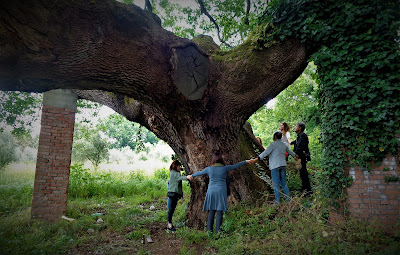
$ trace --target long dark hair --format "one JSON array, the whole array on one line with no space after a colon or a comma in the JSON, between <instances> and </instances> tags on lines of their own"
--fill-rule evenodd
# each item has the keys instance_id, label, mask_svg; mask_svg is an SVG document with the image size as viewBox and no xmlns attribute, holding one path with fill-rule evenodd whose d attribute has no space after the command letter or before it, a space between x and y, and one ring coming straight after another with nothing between
<instances>
[{"instance_id":1,"label":"long dark hair","mask_svg":"<svg viewBox=\"0 0 400 255\"><path fill-rule=\"evenodd\" d=\"M290 130L290 129L289 125L285 122L280 123L283 125L283 130L285 130L287 132L291 131Z\"/></svg>"},{"instance_id":2,"label":"long dark hair","mask_svg":"<svg viewBox=\"0 0 400 255\"><path fill-rule=\"evenodd\" d=\"M217 163L219 163L225 165L225 163L222 157L222 153L218 150L216 150L213 154L211 162L212 166L213 165Z\"/></svg>"},{"instance_id":3,"label":"long dark hair","mask_svg":"<svg viewBox=\"0 0 400 255\"><path fill-rule=\"evenodd\" d=\"M173 170L178 171L176 172L180 172L178 170L178 166L182 166L181 162L179 160L175 159L174 155L172 155L172 159L173 161L170 166L170 171Z\"/></svg>"}]
</instances>

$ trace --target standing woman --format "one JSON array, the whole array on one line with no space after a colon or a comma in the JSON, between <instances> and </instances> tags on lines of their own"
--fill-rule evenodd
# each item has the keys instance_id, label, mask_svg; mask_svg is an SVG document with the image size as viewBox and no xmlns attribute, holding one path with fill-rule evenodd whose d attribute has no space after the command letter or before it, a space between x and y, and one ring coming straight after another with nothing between
<instances>
[{"instance_id":1,"label":"standing woman","mask_svg":"<svg viewBox=\"0 0 400 255\"><path fill-rule=\"evenodd\" d=\"M279 127L279 129L282 133L282 139L281 139L283 143L287 144L287 145L290 149L290 142L291 144L290 137L290 129L289 125L285 122L282 122ZM287 162L288 160L288 154L287 152L285 156L286 160Z\"/></svg>"},{"instance_id":2,"label":"standing woman","mask_svg":"<svg viewBox=\"0 0 400 255\"><path fill-rule=\"evenodd\" d=\"M170 167L169 177L168 188L168 199L170 203L168 207L168 219L167 230L174 231L176 231L172 223L172 218L177 205L179 198L180 200L183 196L182 185L182 180L187 180L187 177L180 174L181 168L181 163L177 160L173 160L173 161Z\"/></svg>"},{"instance_id":3,"label":"standing woman","mask_svg":"<svg viewBox=\"0 0 400 255\"><path fill-rule=\"evenodd\" d=\"M225 165L220 152L215 152L212 158L212 165L199 172L197 172L192 175L188 175L188 179L191 180L195 177L203 175L208 175L210 179L203 208L203 211L209 211L208 218L207 227L207 231L213 232L214 218L217 213L216 224L216 232L217 234L222 224L223 211L227 211L227 183L226 181L228 172L246 164L250 164L254 163L257 159L243 161L238 163L234 165Z\"/></svg>"},{"instance_id":4,"label":"standing woman","mask_svg":"<svg viewBox=\"0 0 400 255\"><path fill-rule=\"evenodd\" d=\"M282 186L283 192L285 196L286 200L290 201L290 195L288 187L286 181L286 169L287 163L285 159L285 152L297 159L298 158L294 152L290 150L289 146L286 145L282 140L282 132L276 131L273 136L274 143L273 141L266 150L259 155L257 159L261 159L269 155L269 167L271 170L271 174L275 196L276 205L280 203L280 186Z\"/></svg>"}]
</instances>

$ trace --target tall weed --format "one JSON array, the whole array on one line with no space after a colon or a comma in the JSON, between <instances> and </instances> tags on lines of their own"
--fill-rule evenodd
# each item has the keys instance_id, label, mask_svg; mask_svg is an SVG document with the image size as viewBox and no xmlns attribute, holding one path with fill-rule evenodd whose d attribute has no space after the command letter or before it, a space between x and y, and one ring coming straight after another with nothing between
<instances>
[{"instance_id":1,"label":"tall weed","mask_svg":"<svg viewBox=\"0 0 400 255\"><path fill-rule=\"evenodd\" d=\"M139 172L123 172L101 171L99 170L95 171L83 168L83 164L77 164L72 166L71 167L70 177L69 196L71 198L87 198L100 196L101 197L123 197L141 194L149 195L150 198L154 199L167 192L166 185L166 180L159 178L148 177Z\"/></svg>"},{"instance_id":2,"label":"tall weed","mask_svg":"<svg viewBox=\"0 0 400 255\"><path fill-rule=\"evenodd\" d=\"M0 173L0 216L6 215L31 207L33 189L34 179L34 174L32 171L24 170L16 171L12 170L8 170Z\"/></svg>"}]
</instances>

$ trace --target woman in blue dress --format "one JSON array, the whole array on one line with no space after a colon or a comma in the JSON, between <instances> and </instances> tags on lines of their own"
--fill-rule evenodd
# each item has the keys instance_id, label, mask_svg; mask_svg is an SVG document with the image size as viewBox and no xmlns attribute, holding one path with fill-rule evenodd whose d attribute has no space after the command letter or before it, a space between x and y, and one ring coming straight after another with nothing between
<instances>
[{"instance_id":1,"label":"woman in blue dress","mask_svg":"<svg viewBox=\"0 0 400 255\"><path fill-rule=\"evenodd\" d=\"M228 172L246 164L253 164L257 159L243 161L238 163L234 165L225 165L220 153L216 152L213 156L212 161L212 165L199 172L197 172L192 175L188 175L188 179L191 180L195 177L203 175L209 175L209 183L203 208L203 211L209 211L207 225L207 231L213 232L214 218L217 213L216 224L216 232L217 234L222 224L223 211L227 211L227 180Z\"/></svg>"}]
</instances>

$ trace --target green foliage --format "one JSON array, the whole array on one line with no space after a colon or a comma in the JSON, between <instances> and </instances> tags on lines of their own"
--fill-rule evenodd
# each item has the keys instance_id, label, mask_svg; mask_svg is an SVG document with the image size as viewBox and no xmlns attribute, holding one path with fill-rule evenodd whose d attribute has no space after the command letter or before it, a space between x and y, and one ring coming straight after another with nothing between
<instances>
[{"instance_id":1,"label":"green foliage","mask_svg":"<svg viewBox=\"0 0 400 255\"><path fill-rule=\"evenodd\" d=\"M191 244L200 244L206 241L207 241L208 237L207 232L202 230L195 230L185 227L183 227L178 233L178 235L179 237L184 239L186 244L190 245Z\"/></svg>"},{"instance_id":2,"label":"green foliage","mask_svg":"<svg viewBox=\"0 0 400 255\"><path fill-rule=\"evenodd\" d=\"M349 1L285 0L275 1L267 11L263 20L270 24L260 36L257 47L268 45L267 39L281 40L291 36L301 40L312 54L311 59L317 64L320 87L320 102L322 110L321 122L324 165L325 170L321 176L322 184L321 189L333 204L345 198L343 191L346 186L350 185L351 179L345 175L345 168L353 164L370 169L368 162L379 162L388 154L397 155L400 148L400 142L395 137L399 135L400 125L398 119L400 115L400 61L398 32L400 25L399 18L400 10L398 1L370 1L365 0Z\"/></svg>"},{"instance_id":3,"label":"green foliage","mask_svg":"<svg viewBox=\"0 0 400 255\"><path fill-rule=\"evenodd\" d=\"M400 177L396 176L385 176L384 180L389 183L390 182L400 182Z\"/></svg>"},{"instance_id":4,"label":"green foliage","mask_svg":"<svg viewBox=\"0 0 400 255\"><path fill-rule=\"evenodd\" d=\"M129 233L126 236L125 234L125 238L132 240L141 240L144 234L146 236L150 234L150 231L146 229L141 228L139 229L138 229Z\"/></svg>"},{"instance_id":5,"label":"green foliage","mask_svg":"<svg viewBox=\"0 0 400 255\"><path fill-rule=\"evenodd\" d=\"M312 156L312 160L309 164L316 167L321 167L321 158L322 146L320 142L321 134L320 126L321 110L319 106L318 97L319 87L315 80L316 66L311 62L303 73L294 83L279 94L276 98L276 102L274 107L270 109L265 105L261 108L249 118L254 134L262 139L265 148L269 143L273 141L272 137L274 132L279 128L280 123L286 122L292 129L298 121L303 121L306 125L305 133L309 136L309 145ZM296 133L291 130L291 141L296 140Z\"/></svg>"},{"instance_id":6,"label":"green foliage","mask_svg":"<svg viewBox=\"0 0 400 255\"><path fill-rule=\"evenodd\" d=\"M1 143L0 150L0 170L2 170L9 164L13 162L17 161L16 148L14 139L10 133L5 131L0 131L0 145Z\"/></svg>"},{"instance_id":7,"label":"green foliage","mask_svg":"<svg viewBox=\"0 0 400 255\"><path fill-rule=\"evenodd\" d=\"M138 124L132 122L128 120L123 116L119 114L115 113L100 121L100 128L111 140L111 148L118 148L120 149L129 146L133 150L144 150L144 143L156 144L159 140L154 134Z\"/></svg>"},{"instance_id":8,"label":"green foliage","mask_svg":"<svg viewBox=\"0 0 400 255\"><path fill-rule=\"evenodd\" d=\"M156 169L154 173L155 178L163 180L167 180L169 177L169 170L164 168L160 169Z\"/></svg>"},{"instance_id":9,"label":"green foliage","mask_svg":"<svg viewBox=\"0 0 400 255\"><path fill-rule=\"evenodd\" d=\"M14 171L8 169L0 173L0 216L16 213L29 208L31 204L32 198L34 178L34 173L25 169Z\"/></svg>"},{"instance_id":10,"label":"green foliage","mask_svg":"<svg viewBox=\"0 0 400 255\"><path fill-rule=\"evenodd\" d=\"M121 172L123 173L108 171L93 171L84 168L82 164L75 164L71 166L69 190L69 197L75 198L105 197L110 196L121 197L142 194L146 194L152 199L166 194L167 190L166 183L166 179L158 177L153 179L145 176L139 172Z\"/></svg>"},{"instance_id":11,"label":"green foliage","mask_svg":"<svg viewBox=\"0 0 400 255\"><path fill-rule=\"evenodd\" d=\"M76 111L77 115L85 113L91 117L88 118L87 116L83 115L82 114L82 119L77 120L79 118L76 118L76 120L82 123L89 123L92 121L93 117L98 117L101 106L101 104L97 103L87 100L82 99L78 99L77 102L77 107Z\"/></svg>"},{"instance_id":12,"label":"green foliage","mask_svg":"<svg viewBox=\"0 0 400 255\"><path fill-rule=\"evenodd\" d=\"M0 123L4 125L8 125L13 127L13 135L18 138L21 137L21 139L25 136L30 136L32 125L38 118L42 100L42 95L35 93L18 92L10 91L0 91ZM0 131L4 130L0 127Z\"/></svg>"},{"instance_id":13,"label":"green foliage","mask_svg":"<svg viewBox=\"0 0 400 255\"><path fill-rule=\"evenodd\" d=\"M262 0L251 1L250 9L248 15L246 12L246 1L238 0L225 1L215 0L203 1L206 9L218 24L220 31L220 35L222 39L232 46L236 46L240 44L244 41L248 34L257 24L258 18L267 5L267 2ZM156 0L152 2L153 12L161 18L163 27L168 30L181 37L188 38L192 38L202 34L209 35L214 34L217 30L215 26L201 11L199 6L196 1L180 1ZM126 0L125 3L135 2L135 5L137 1L132 1Z\"/></svg>"},{"instance_id":14,"label":"green foliage","mask_svg":"<svg viewBox=\"0 0 400 255\"><path fill-rule=\"evenodd\" d=\"M106 139L101 137L101 135L97 129L90 126L88 126L77 123L75 126L74 140L72 156L74 161L83 162L86 160L90 161L95 169L97 169L100 163L109 159L109 145Z\"/></svg>"},{"instance_id":15,"label":"green foliage","mask_svg":"<svg viewBox=\"0 0 400 255\"><path fill-rule=\"evenodd\" d=\"M296 197L290 202L277 207L269 205L263 205L259 207L250 206L242 204L229 209L224 218L221 234L210 240L210 247L217 249L216 254L364 254L378 252L382 252L387 246L391 246L394 251L399 249L398 243L385 236L369 223L351 220L347 223L331 224L327 222L325 206L315 201L312 206L307 199Z\"/></svg>"}]
</instances>

